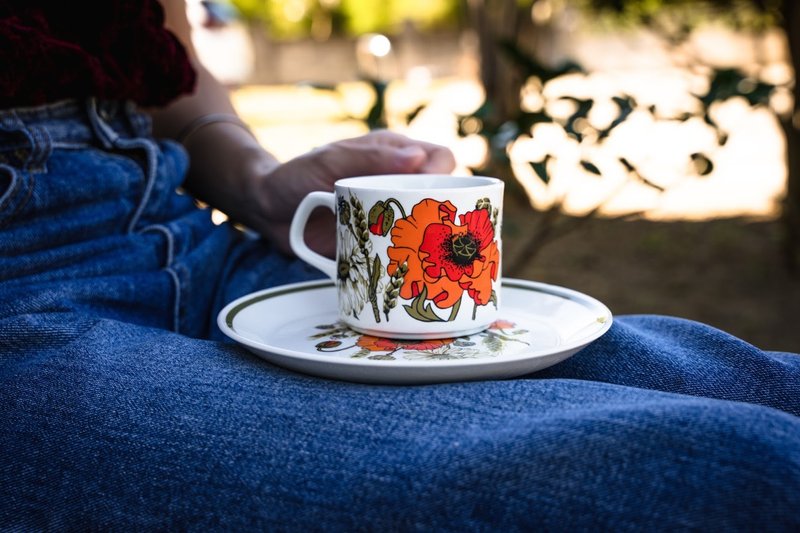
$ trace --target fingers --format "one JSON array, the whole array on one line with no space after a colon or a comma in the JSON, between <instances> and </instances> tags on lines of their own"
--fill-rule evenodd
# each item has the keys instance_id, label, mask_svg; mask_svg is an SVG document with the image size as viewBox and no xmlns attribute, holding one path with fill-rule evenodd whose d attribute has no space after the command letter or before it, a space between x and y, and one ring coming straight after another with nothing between
<instances>
[{"instance_id":1,"label":"fingers","mask_svg":"<svg viewBox=\"0 0 800 533\"><path fill-rule=\"evenodd\" d=\"M452 152L447 148L443 146L423 141L415 140L399 134L385 130L381 130L373 133L378 141L400 147L407 155L413 152L414 154L413 162L418 164L410 168L407 172L430 173L450 173L455 167L456 162ZM424 157L420 153L420 149L424 153Z\"/></svg>"},{"instance_id":2,"label":"fingers","mask_svg":"<svg viewBox=\"0 0 800 533\"><path fill-rule=\"evenodd\" d=\"M318 159L331 183L339 178L369 175L402 173L415 172L418 167L422 165L426 157L426 153L417 148L407 149L384 145L353 141L345 143L335 143L318 151Z\"/></svg>"},{"instance_id":3,"label":"fingers","mask_svg":"<svg viewBox=\"0 0 800 533\"><path fill-rule=\"evenodd\" d=\"M373 132L364 136L325 145L270 169L258 182L257 197L261 199L253 227L275 242L281 250L288 252L288 228L297 205L310 192L320 190L331 190L335 181L340 178L369 175L426 173L433 174L449 174L455 167L455 160L451 151L443 146L411 139L402 135L384 130ZM322 231L316 231L307 237L310 247L327 255L332 253L331 243L335 242L331 235ZM311 227L335 227L335 223L324 224L315 218Z\"/></svg>"},{"instance_id":4,"label":"fingers","mask_svg":"<svg viewBox=\"0 0 800 533\"><path fill-rule=\"evenodd\" d=\"M388 173L450 173L455 167L455 159L451 151L446 147L431 143L412 139L403 135L386 130L377 130L363 136L341 142L341 147L351 152L347 158L347 164L340 166L345 158L335 162L334 166L339 167L348 176Z\"/></svg>"},{"instance_id":5,"label":"fingers","mask_svg":"<svg viewBox=\"0 0 800 533\"><path fill-rule=\"evenodd\" d=\"M429 147L426 151L427 156L423 165L419 168L419 172L424 173L451 173L455 167L456 163L453 153L447 148L438 145L428 144Z\"/></svg>"},{"instance_id":6,"label":"fingers","mask_svg":"<svg viewBox=\"0 0 800 533\"><path fill-rule=\"evenodd\" d=\"M394 172L404 173L419 172L422 167L426 164L428 158L428 154L424 148L417 145L411 144L401 148L391 148L394 152L394 162L392 166L395 168Z\"/></svg>"},{"instance_id":7,"label":"fingers","mask_svg":"<svg viewBox=\"0 0 800 533\"><path fill-rule=\"evenodd\" d=\"M414 143L398 150L398 172L413 173L446 174L451 172L455 167L455 160L451 151L444 147L428 143L418 142Z\"/></svg>"}]
</instances>

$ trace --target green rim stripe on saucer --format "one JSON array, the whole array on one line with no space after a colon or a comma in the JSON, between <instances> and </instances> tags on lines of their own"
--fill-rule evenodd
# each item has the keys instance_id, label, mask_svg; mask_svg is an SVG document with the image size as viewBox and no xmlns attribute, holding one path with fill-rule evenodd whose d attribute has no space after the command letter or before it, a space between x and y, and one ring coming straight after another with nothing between
<instances>
[{"instance_id":1,"label":"green rim stripe on saucer","mask_svg":"<svg viewBox=\"0 0 800 533\"><path fill-rule=\"evenodd\" d=\"M328 280L323 280L318 283L301 287L293 287L270 293L257 296L243 302L232 308L228 313L225 320L228 327L233 329L233 321L237 313L249 306L258 302L283 295L326 287L333 287L335 282Z\"/></svg>"}]
</instances>

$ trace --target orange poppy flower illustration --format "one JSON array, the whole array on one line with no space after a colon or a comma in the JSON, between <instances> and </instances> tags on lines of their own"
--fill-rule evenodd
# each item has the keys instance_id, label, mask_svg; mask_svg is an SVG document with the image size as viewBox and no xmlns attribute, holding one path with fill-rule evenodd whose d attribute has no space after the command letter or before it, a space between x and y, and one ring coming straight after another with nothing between
<instances>
[{"instance_id":1,"label":"orange poppy flower illustration","mask_svg":"<svg viewBox=\"0 0 800 533\"><path fill-rule=\"evenodd\" d=\"M451 202L426 199L414 206L410 215L397 221L391 232L392 245L387 251L390 262L386 270L391 276L402 264L407 267L399 293L400 297L409 300L424 294L424 298L431 301L440 309L452 308L460 303L464 290L477 305L486 305L492 300L493 284L498 275L500 258L489 209L477 209L458 216L456 222L456 209Z\"/></svg>"},{"instance_id":2,"label":"orange poppy flower illustration","mask_svg":"<svg viewBox=\"0 0 800 533\"><path fill-rule=\"evenodd\" d=\"M507 320L499 319L494 322L490 325L488 329L499 330L509 329L515 327L515 323Z\"/></svg>"},{"instance_id":3,"label":"orange poppy flower illustration","mask_svg":"<svg viewBox=\"0 0 800 533\"><path fill-rule=\"evenodd\" d=\"M418 350L422 351L429 350L434 350L440 347L451 344L456 339L407 340L408 341L385 338L376 337L368 335L363 335L355 342L358 347L371 351L384 351L393 352L400 349L407 350Z\"/></svg>"}]
</instances>

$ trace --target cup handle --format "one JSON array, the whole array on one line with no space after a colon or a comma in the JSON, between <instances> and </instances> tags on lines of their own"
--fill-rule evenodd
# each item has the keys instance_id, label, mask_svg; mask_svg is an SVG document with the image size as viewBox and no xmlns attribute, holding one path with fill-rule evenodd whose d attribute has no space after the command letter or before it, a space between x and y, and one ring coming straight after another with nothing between
<instances>
[{"instance_id":1,"label":"cup handle","mask_svg":"<svg viewBox=\"0 0 800 533\"><path fill-rule=\"evenodd\" d=\"M304 241L304 230L312 211L318 207L326 207L335 213L335 193L317 191L309 194L301 201L294 215L290 228L290 245L293 252L302 260L318 269L335 281L337 277L336 270L336 262L323 256L311 250Z\"/></svg>"}]
</instances>

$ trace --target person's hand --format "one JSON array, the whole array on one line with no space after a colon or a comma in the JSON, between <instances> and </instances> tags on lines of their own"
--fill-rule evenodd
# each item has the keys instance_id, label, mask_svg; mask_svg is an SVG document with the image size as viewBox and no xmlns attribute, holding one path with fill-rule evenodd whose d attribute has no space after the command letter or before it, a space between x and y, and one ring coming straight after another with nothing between
<instances>
[{"instance_id":1,"label":"person's hand","mask_svg":"<svg viewBox=\"0 0 800 533\"><path fill-rule=\"evenodd\" d=\"M272 240L282 251L290 253L288 234L292 218L299 203L311 191L332 191L334 182L341 178L366 175L418 173L450 173L455 165L454 157L446 147L414 140L393 132L382 130L359 137L328 144L282 164L274 166L259 174L253 182L254 211L247 216L250 227ZM309 221L306 230L306 241L312 249L329 256L335 254L335 223L332 213L320 209Z\"/></svg>"},{"instance_id":2,"label":"person's hand","mask_svg":"<svg viewBox=\"0 0 800 533\"><path fill-rule=\"evenodd\" d=\"M190 165L184 188L197 198L227 214L231 219L241 223L269 238L284 252L290 252L288 233L293 215L300 201L309 193L315 191L331 191L337 179L362 175L417 173L450 173L455 165L453 154L444 147L413 140L393 132L379 131L355 138L329 144L282 164L266 151L247 128L230 120L208 123L186 135L181 135L185 128L199 118L217 114L237 116L228 91L200 62L191 41L191 29L183 2L162 0L167 26L186 47L198 76L195 91L163 108L149 110L153 118L155 134L159 137L179 138L189 154ZM307 243L315 250L332 256L335 251L335 225L332 214L320 212L310 219L307 229Z\"/></svg>"}]
</instances>

